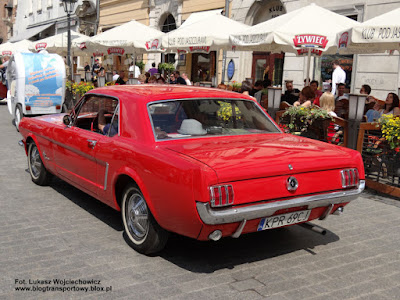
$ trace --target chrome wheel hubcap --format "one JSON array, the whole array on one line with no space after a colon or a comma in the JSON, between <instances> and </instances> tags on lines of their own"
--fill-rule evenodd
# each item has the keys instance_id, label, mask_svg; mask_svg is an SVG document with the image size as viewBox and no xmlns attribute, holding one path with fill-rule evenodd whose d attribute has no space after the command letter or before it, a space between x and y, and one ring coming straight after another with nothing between
<instances>
[{"instance_id":1,"label":"chrome wheel hubcap","mask_svg":"<svg viewBox=\"0 0 400 300\"><path fill-rule=\"evenodd\" d=\"M144 199L140 194L135 193L130 195L126 205L126 211L125 215L128 229L132 236L137 240L142 240L147 234L149 226L149 220L148 209Z\"/></svg>"},{"instance_id":2,"label":"chrome wheel hubcap","mask_svg":"<svg viewBox=\"0 0 400 300\"><path fill-rule=\"evenodd\" d=\"M36 178L38 177L41 171L42 165L38 149L36 148L38 147L33 147L31 151L30 160L31 169L32 175Z\"/></svg>"}]
</instances>

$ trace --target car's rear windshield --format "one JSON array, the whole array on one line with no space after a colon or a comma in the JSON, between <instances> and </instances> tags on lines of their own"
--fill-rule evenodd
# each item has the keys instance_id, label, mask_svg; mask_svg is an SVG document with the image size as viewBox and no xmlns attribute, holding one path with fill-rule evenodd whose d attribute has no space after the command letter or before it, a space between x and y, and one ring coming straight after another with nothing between
<instances>
[{"instance_id":1,"label":"car's rear windshield","mask_svg":"<svg viewBox=\"0 0 400 300\"><path fill-rule=\"evenodd\" d=\"M155 102L148 105L149 114L151 119L156 140L177 139L188 138L202 136L228 136L248 134L271 133L281 132L257 104L253 100L237 99L189 99L191 100L159 101Z\"/></svg>"}]
</instances>

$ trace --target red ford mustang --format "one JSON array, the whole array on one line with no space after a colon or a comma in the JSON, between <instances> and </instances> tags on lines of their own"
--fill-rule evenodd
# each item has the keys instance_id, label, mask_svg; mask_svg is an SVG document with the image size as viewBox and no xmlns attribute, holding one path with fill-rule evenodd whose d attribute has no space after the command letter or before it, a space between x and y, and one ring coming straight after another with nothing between
<instances>
[{"instance_id":1,"label":"red ford mustang","mask_svg":"<svg viewBox=\"0 0 400 300\"><path fill-rule=\"evenodd\" d=\"M237 237L246 233L287 226L316 219L324 219L330 214L341 212L346 204L357 197L365 187L363 161L358 152L329 144L283 133L257 103L250 98L241 94L213 89L163 85L138 85L98 88L87 93L69 115L62 114L22 119L19 127L28 158L28 166L33 182L40 185L47 184L53 174L121 212L126 236L131 246L139 252L148 254L160 251L167 241L169 231L200 240L218 240L225 236Z\"/></svg>"}]
</instances>

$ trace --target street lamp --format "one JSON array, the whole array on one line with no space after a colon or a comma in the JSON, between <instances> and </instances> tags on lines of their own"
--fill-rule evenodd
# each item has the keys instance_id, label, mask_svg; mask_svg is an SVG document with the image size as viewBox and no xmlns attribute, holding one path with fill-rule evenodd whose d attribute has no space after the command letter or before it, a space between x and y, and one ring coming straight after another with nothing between
<instances>
[{"instance_id":1,"label":"street lamp","mask_svg":"<svg viewBox=\"0 0 400 300\"><path fill-rule=\"evenodd\" d=\"M74 7L77 0L60 0L63 5L65 11L67 15L68 29L68 42L67 48L68 46L67 57L67 64L69 67L69 79L73 80L72 79L73 68L71 64L71 30L70 16L74 11Z\"/></svg>"}]
</instances>

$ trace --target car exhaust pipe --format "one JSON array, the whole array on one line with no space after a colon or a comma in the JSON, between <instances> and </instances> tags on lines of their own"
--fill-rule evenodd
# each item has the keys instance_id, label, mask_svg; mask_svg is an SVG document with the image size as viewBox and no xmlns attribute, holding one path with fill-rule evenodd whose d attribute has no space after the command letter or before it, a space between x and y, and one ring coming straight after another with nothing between
<instances>
[{"instance_id":1,"label":"car exhaust pipe","mask_svg":"<svg viewBox=\"0 0 400 300\"><path fill-rule=\"evenodd\" d=\"M343 212L344 211L344 207L338 207L333 214L334 215L340 216Z\"/></svg>"},{"instance_id":2,"label":"car exhaust pipe","mask_svg":"<svg viewBox=\"0 0 400 300\"><path fill-rule=\"evenodd\" d=\"M311 230L318 233L322 235L326 235L327 231L327 230L317 225L307 222L304 223L298 224L304 228Z\"/></svg>"}]
</instances>

